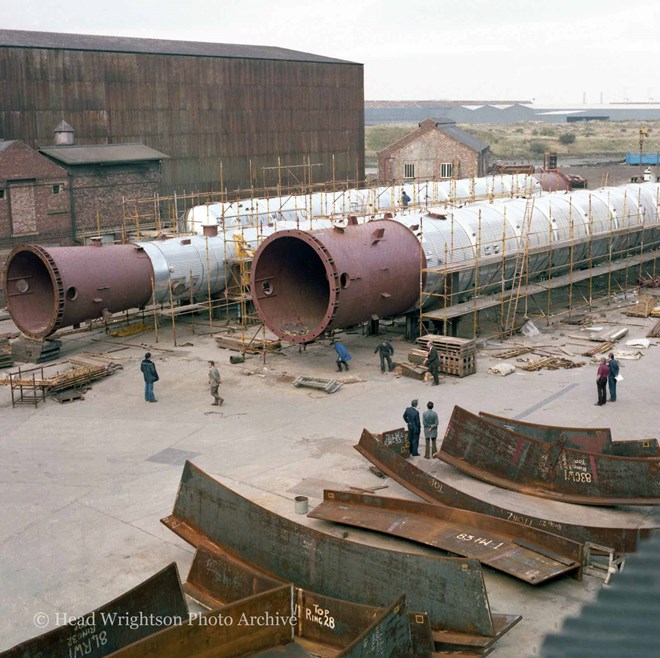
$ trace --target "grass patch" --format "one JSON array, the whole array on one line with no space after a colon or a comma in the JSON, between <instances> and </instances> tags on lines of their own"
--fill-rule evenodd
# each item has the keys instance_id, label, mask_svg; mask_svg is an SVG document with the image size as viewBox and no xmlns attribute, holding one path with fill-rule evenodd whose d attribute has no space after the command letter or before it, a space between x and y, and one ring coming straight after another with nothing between
<instances>
[{"instance_id":1,"label":"grass patch","mask_svg":"<svg viewBox=\"0 0 660 658\"><path fill-rule=\"evenodd\" d=\"M645 139L643 149L645 153L660 152L660 121L591 121L593 122L544 124L533 122L505 125L496 124L462 125L458 126L491 146L491 160L537 161L544 150L556 151L559 157L575 157L604 156L624 159L626 152L639 152L639 131L641 127L647 127L650 135ZM418 128L418 123L405 124L384 124L365 127L365 153L367 166L375 166L377 162L376 153Z\"/></svg>"}]
</instances>

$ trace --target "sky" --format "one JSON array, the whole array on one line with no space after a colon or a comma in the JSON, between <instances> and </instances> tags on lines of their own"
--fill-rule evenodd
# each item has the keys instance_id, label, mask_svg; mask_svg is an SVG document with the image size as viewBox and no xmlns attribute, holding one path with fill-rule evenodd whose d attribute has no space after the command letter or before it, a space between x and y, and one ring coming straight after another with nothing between
<instances>
[{"instance_id":1,"label":"sky","mask_svg":"<svg viewBox=\"0 0 660 658\"><path fill-rule=\"evenodd\" d=\"M195 0L0 0L2 11L1 29L11 29L276 46L364 64L365 100L526 100L544 106L660 101L660 82L655 71L660 61L660 3L653 0L471 0Z\"/></svg>"}]
</instances>

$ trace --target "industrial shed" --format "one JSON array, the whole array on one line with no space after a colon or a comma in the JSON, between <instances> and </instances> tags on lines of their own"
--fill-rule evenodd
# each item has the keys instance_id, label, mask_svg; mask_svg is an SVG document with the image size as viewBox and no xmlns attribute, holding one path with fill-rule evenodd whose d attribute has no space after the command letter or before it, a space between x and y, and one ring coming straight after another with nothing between
<instances>
[{"instance_id":1,"label":"industrial shed","mask_svg":"<svg viewBox=\"0 0 660 658\"><path fill-rule=\"evenodd\" d=\"M4 30L0 30L0 138L21 140L35 149L51 143L52 131L63 117L76 128L77 144L142 143L171 157L162 164L162 192L234 190L359 179L364 173L363 65L356 63L274 47Z\"/></svg>"},{"instance_id":2,"label":"industrial shed","mask_svg":"<svg viewBox=\"0 0 660 658\"><path fill-rule=\"evenodd\" d=\"M423 120L417 129L384 149L378 152L378 178L383 184L408 180L432 180L458 178L467 178L485 176L488 168L489 145L457 127L455 121L445 118Z\"/></svg>"}]
</instances>

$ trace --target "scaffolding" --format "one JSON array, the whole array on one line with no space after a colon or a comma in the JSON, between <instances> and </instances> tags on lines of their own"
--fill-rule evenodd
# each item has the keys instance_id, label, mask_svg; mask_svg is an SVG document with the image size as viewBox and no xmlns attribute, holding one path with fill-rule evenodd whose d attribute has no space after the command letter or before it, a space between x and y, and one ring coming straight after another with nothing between
<instances>
[{"instance_id":1,"label":"scaffolding","mask_svg":"<svg viewBox=\"0 0 660 658\"><path fill-rule=\"evenodd\" d=\"M294 228L310 231L360 214L367 220L395 214L420 214L419 240L423 240L421 212L450 220L452 227L441 266L425 268L421 252L420 273L419 331L426 334L431 324L446 335L456 333L459 319L472 316L472 337L482 334L482 320L492 323L489 335L511 335L521 314L527 318L530 304L546 319L559 307L556 291L567 290L566 311L573 312L578 296L590 308L594 291L594 280L607 274L607 299L611 298L613 288L627 289L629 272L638 266L639 276L654 276L657 234L630 257L630 244L614 251L611 244L606 265L595 265L589 237L572 233L565 246L569 253L569 263L553 262L553 251L538 245L537 232L531 227L534 189L530 178L513 178L515 185L506 191L497 185L497 174L481 179L457 180L445 181L415 181L425 188L413 187L409 207L403 208L399 194L409 182L404 180L388 186L366 185L364 181L332 181L325 185L311 183L314 164L309 159L298 167L300 174L298 186L284 188L279 174L277 186L242 190L156 196L147 199L124 199L121 227L104 227L119 243L185 235L190 228L183 219L194 208L206 208L206 225L213 225L224 240L224 290L218 294L198 291L193 295L194 273L189 273L190 299L177 299L170 288L170 299L156 304L155 288L152 303L139 314L124 314L126 322L139 316L146 329L152 326L158 343L158 325L164 321L171 324L175 346L177 342L177 324L188 324L192 333L233 332L243 352L257 348L265 354L271 342L253 307L250 286L250 270L254 253L265 238L279 228L277 218L285 205L295 216ZM501 243L492 253L482 253L483 238L480 212L472 260L459 263L451 261L455 247L453 210L467 203L492 202L504 198L528 198L518 249L512 250L506 235L506 208ZM530 278L529 259L545 249L547 253L547 267ZM444 282L434 293L424 289L424 280L431 274ZM460 276L468 269L474 272L471 290L458 286ZM500 280L495 292L492 277L482 279L486 267L499 268ZM610 236L639 233L639 227L610 228ZM589 256L585 259L575 258L576 246L589 241ZM320 205L312 212L312 195L322 193ZM278 160L277 170L292 169ZM240 212L238 219L226 209L232 204L233 212ZM220 165L220 186L222 190L222 169ZM209 258L207 239L207 269Z\"/></svg>"},{"instance_id":2,"label":"scaffolding","mask_svg":"<svg viewBox=\"0 0 660 658\"><path fill-rule=\"evenodd\" d=\"M474 338L481 336L494 338L510 336L521 323L529 319L539 319L549 324L551 317L592 309L595 299L604 299L611 305L615 295L638 287L644 278L655 279L660 250L660 229L645 225L643 214L636 214L628 225L614 226L611 213L608 233L594 234L594 218L590 200L587 235L577 235L573 216L570 222L568 239L558 242L551 235L540 241L541 234L532 227L534 199L528 198L525 205L523 225L515 251L507 252L506 230L503 226L500 254L482 255L481 219L474 249L474 259L453 263L449 253L454 249L454 217L450 218L451 238L446 248L442 266L424 268L420 280L420 297L418 307L418 332L423 335L432 328L442 334L457 336L459 320L472 317L472 331L464 328L460 334ZM461 289L458 284L459 276L469 271L474 271L473 284L470 289ZM480 273L496 267L500 270L500 281L480 281ZM530 258L540 255L547 259L547 266L534 272L529 269ZM441 281L437 292L428 292L423 283L430 277L435 277ZM586 256L577 258L578 248L586 246ZM556 258L561 249L567 256L566 262ZM553 220L549 214L548 231L553 232ZM660 201L660 187L655 198L656 209ZM601 243L600 254L594 250L594 243ZM626 190L623 205L631 201ZM641 200L637 199L636 208L642 208ZM503 221L506 226L506 208Z\"/></svg>"}]
</instances>

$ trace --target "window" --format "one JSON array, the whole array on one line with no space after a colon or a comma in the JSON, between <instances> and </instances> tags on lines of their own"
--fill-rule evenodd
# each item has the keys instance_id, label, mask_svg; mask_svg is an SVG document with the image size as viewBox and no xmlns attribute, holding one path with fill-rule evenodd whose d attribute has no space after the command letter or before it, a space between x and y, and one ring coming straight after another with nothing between
<instances>
[{"instance_id":1,"label":"window","mask_svg":"<svg viewBox=\"0 0 660 658\"><path fill-rule=\"evenodd\" d=\"M63 190L64 186L61 184L56 184L52 185L52 193L55 194L60 194Z\"/></svg>"},{"instance_id":2,"label":"window","mask_svg":"<svg viewBox=\"0 0 660 658\"><path fill-rule=\"evenodd\" d=\"M5 191L4 189L0 189L0 199L3 199L5 196Z\"/></svg>"},{"instance_id":3,"label":"window","mask_svg":"<svg viewBox=\"0 0 660 658\"><path fill-rule=\"evenodd\" d=\"M441 166L440 174L441 178L451 178L453 174L453 163L442 163Z\"/></svg>"},{"instance_id":4,"label":"window","mask_svg":"<svg viewBox=\"0 0 660 658\"><path fill-rule=\"evenodd\" d=\"M404 178L408 179L412 179L415 178L415 167L414 163L404 163Z\"/></svg>"}]
</instances>

